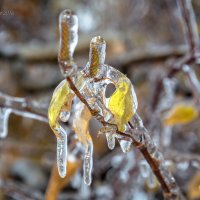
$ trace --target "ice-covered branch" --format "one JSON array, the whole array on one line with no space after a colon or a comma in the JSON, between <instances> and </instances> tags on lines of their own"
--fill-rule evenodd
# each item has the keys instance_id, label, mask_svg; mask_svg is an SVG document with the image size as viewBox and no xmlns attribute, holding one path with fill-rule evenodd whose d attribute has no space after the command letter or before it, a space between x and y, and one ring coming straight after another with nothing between
<instances>
[{"instance_id":1,"label":"ice-covered branch","mask_svg":"<svg viewBox=\"0 0 200 200\"><path fill-rule=\"evenodd\" d=\"M45 122L47 123L48 121L46 114L43 113L45 113L44 107L41 107L40 103L36 101L31 100L24 98L13 97L8 95L1 92L0 93L0 137L3 138L7 136L8 123L9 115L12 113L26 117L34 119ZM41 112L42 109L44 112Z\"/></svg>"},{"instance_id":2,"label":"ice-covered branch","mask_svg":"<svg viewBox=\"0 0 200 200\"><path fill-rule=\"evenodd\" d=\"M101 122L107 135L110 134L116 134L116 136L119 141L123 151L127 151L131 143L140 151L150 166L162 187L165 199L181 199L181 194L173 176L169 173L163 164L164 159L161 153L154 144L149 135L148 132L144 126L142 121L137 113L135 113L137 106L137 99L133 87L131 87L128 78L113 68L104 64L105 56L105 51L106 45L104 40L99 36L92 39L90 49L89 62L83 71L73 74L69 73L65 66L59 61L62 73L68 83L70 88L79 99L96 119ZM69 38L71 27L70 22L66 21L67 25L65 29L62 28L62 23L63 13L60 14L60 36L61 34L60 47L58 57L61 57L63 51L62 47L65 46L64 52L66 52L65 60L69 59L68 63L72 63L74 57L68 55L69 50L74 43L73 37L71 43L68 39L69 43L66 47L66 37ZM102 81L107 79L113 82L119 82L118 91L120 97L114 96L116 98L109 101L110 105L109 110L104 103L104 99L103 95L98 88L102 86L101 91L108 82L101 84ZM111 112L112 106L116 101L120 103L118 108L116 108ZM130 116L134 115L132 122L126 119L128 114ZM75 72L76 70L73 65L72 65L67 68ZM120 123L113 124L115 116ZM71 12L67 12L68 19L72 18ZM114 146L115 136L113 135L112 142L112 147ZM118 115L117 109L124 115ZM128 102L129 108L126 110L126 106ZM125 123L127 128L124 129ZM126 93L122 94L124 90Z\"/></svg>"}]
</instances>

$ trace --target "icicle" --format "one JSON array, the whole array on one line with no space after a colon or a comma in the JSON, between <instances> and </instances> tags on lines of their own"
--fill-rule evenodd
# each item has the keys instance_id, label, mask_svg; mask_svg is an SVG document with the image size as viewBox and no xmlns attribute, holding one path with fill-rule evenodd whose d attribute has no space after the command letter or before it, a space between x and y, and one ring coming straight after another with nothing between
<instances>
[{"instance_id":1,"label":"icicle","mask_svg":"<svg viewBox=\"0 0 200 200\"><path fill-rule=\"evenodd\" d=\"M132 140L129 141L121 139L118 139L120 146L124 154L125 153L126 153L130 151L132 143Z\"/></svg>"},{"instance_id":2,"label":"icicle","mask_svg":"<svg viewBox=\"0 0 200 200\"><path fill-rule=\"evenodd\" d=\"M111 150L113 150L115 146L115 135L111 133L106 133L107 142L108 144L108 148Z\"/></svg>"},{"instance_id":3,"label":"icicle","mask_svg":"<svg viewBox=\"0 0 200 200\"><path fill-rule=\"evenodd\" d=\"M146 161L145 160L141 160L139 164L140 167L140 171L143 178L147 178L148 177L150 173L150 169Z\"/></svg>"},{"instance_id":4,"label":"icicle","mask_svg":"<svg viewBox=\"0 0 200 200\"><path fill-rule=\"evenodd\" d=\"M57 131L60 135L60 137L57 137L57 162L58 170L60 177L64 178L66 175L67 159L67 134L63 128L61 127L57 129Z\"/></svg>"},{"instance_id":5,"label":"icicle","mask_svg":"<svg viewBox=\"0 0 200 200\"><path fill-rule=\"evenodd\" d=\"M11 112L11 109L9 108L0 108L0 138L5 138L7 136L8 132L8 122L9 116Z\"/></svg>"},{"instance_id":6,"label":"icicle","mask_svg":"<svg viewBox=\"0 0 200 200\"><path fill-rule=\"evenodd\" d=\"M84 180L85 184L90 185L92 180L92 176L93 160L93 143L94 142L90 141L88 142L88 146L85 153L84 157L83 168L83 172Z\"/></svg>"},{"instance_id":7,"label":"icicle","mask_svg":"<svg viewBox=\"0 0 200 200\"><path fill-rule=\"evenodd\" d=\"M147 179L147 184L150 189L152 189L156 187L156 179L152 171L150 171L150 173Z\"/></svg>"},{"instance_id":8,"label":"icicle","mask_svg":"<svg viewBox=\"0 0 200 200\"><path fill-rule=\"evenodd\" d=\"M59 117L62 122L67 122L70 116L70 112L64 111L62 112L61 112Z\"/></svg>"}]
</instances>

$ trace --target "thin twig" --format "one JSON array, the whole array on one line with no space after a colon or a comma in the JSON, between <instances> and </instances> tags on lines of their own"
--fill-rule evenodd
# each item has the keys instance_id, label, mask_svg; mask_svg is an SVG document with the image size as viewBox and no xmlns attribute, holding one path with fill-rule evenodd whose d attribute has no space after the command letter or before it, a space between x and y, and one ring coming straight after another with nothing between
<instances>
[{"instance_id":1,"label":"thin twig","mask_svg":"<svg viewBox=\"0 0 200 200\"><path fill-rule=\"evenodd\" d=\"M8 95L1 92L0 93L0 107L9 108L11 108L13 113L15 113L19 115L25 115L28 117L32 118L48 123L47 115L45 113L44 115L44 108L41 108L40 103L30 100L26 98L22 98L14 97ZM43 109L43 112L40 111L42 111ZM47 109L46 110L47 112Z\"/></svg>"},{"instance_id":2,"label":"thin twig","mask_svg":"<svg viewBox=\"0 0 200 200\"><path fill-rule=\"evenodd\" d=\"M187 42L188 40L189 53L177 60L170 66L170 70L168 72L166 76L167 78L171 78L181 71L184 65L190 65L194 63L198 60L199 60L199 38L197 29L197 25L192 5L191 0L177 0L182 14L182 19L184 22L184 26L186 34ZM156 110L158 103L159 105L160 98L163 88L163 83L162 79L164 78L159 78L157 81L153 97L151 110L153 111Z\"/></svg>"}]
</instances>

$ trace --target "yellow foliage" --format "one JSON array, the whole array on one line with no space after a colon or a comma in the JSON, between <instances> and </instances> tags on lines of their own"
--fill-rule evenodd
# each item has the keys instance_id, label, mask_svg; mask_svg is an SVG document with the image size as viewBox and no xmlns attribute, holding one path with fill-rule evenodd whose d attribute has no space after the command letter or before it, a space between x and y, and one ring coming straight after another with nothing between
<instances>
[{"instance_id":1,"label":"yellow foliage","mask_svg":"<svg viewBox=\"0 0 200 200\"><path fill-rule=\"evenodd\" d=\"M116 90L115 91L110 98L108 106L113 115L114 115L116 122L119 131L124 131L125 125L131 119L134 114L134 102L132 94L131 85L130 81L123 77L123 78L120 79L116 86Z\"/></svg>"},{"instance_id":2,"label":"yellow foliage","mask_svg":"<svg viewBox=\"0 0 200 200\"><path fill-rule=\"evenodd\" d=\"M55 90L51 101L50 104L48 111L48 115L49 123L52 129L56 128L59 116L62 109L65 109L65 111L70 111L71 102L74 95L73 94L70 89L68 84L67 81L64 80L59 84Z\"/></svg>"},{"instance_id":3,"label":"yellow foliage","mask_svg":"<svg viewBox=\"0 0 200 200\"><path fill-rule=\"evenodd\" d=\"M164 119L164 124L170 126L181 124L186 124L194 120L198 117L198 112L195 106L186 104L178 104L176 105L170 109L170 110L167 114Z\"/></svg>"}]
</instances>

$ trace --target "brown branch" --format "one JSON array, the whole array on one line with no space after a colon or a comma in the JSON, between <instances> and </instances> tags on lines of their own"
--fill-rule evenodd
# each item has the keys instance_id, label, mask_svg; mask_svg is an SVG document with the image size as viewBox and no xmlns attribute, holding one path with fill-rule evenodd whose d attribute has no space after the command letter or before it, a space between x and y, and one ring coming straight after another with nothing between
<instances>
[{"instance_id":1,"label":"brown branch","mask_svg":"<svg viewBox=\"0 0 200 200\"><path fill-rule=\"evenodd\" d=\"M146 160L149 164L152 170L160 183L163 190L164 197L167 199L171 199L175 194L173 194L171 186L171 184L176 188L176 184L175 181L172 183L167 183L166 178L162 173L161 169L165 167L154 158L152 156L148 150L147 149L147 145L144 143L143 142L145 141L145 137L144 133L145 132L141 133L144 140L138 142L131 134L129 135L119 131L116 132L125 138L131 138L133 142L133 146L137 148L142 154ZM87 106L93 116L96 117L95 112L95 111L91 109L89 105L85 99L76 87L72 80L68 76L67 81L68 81L71 88L80 100L81 101ZM101 117L97 119L104 125L110 125ZM134 126L129 122L131 129L134 129ZM137 127L142 129L145 127ZM137 123L139 124L138 120ZM167 170L166 171L168 174Z\"/></svg>"}]
</instances>

